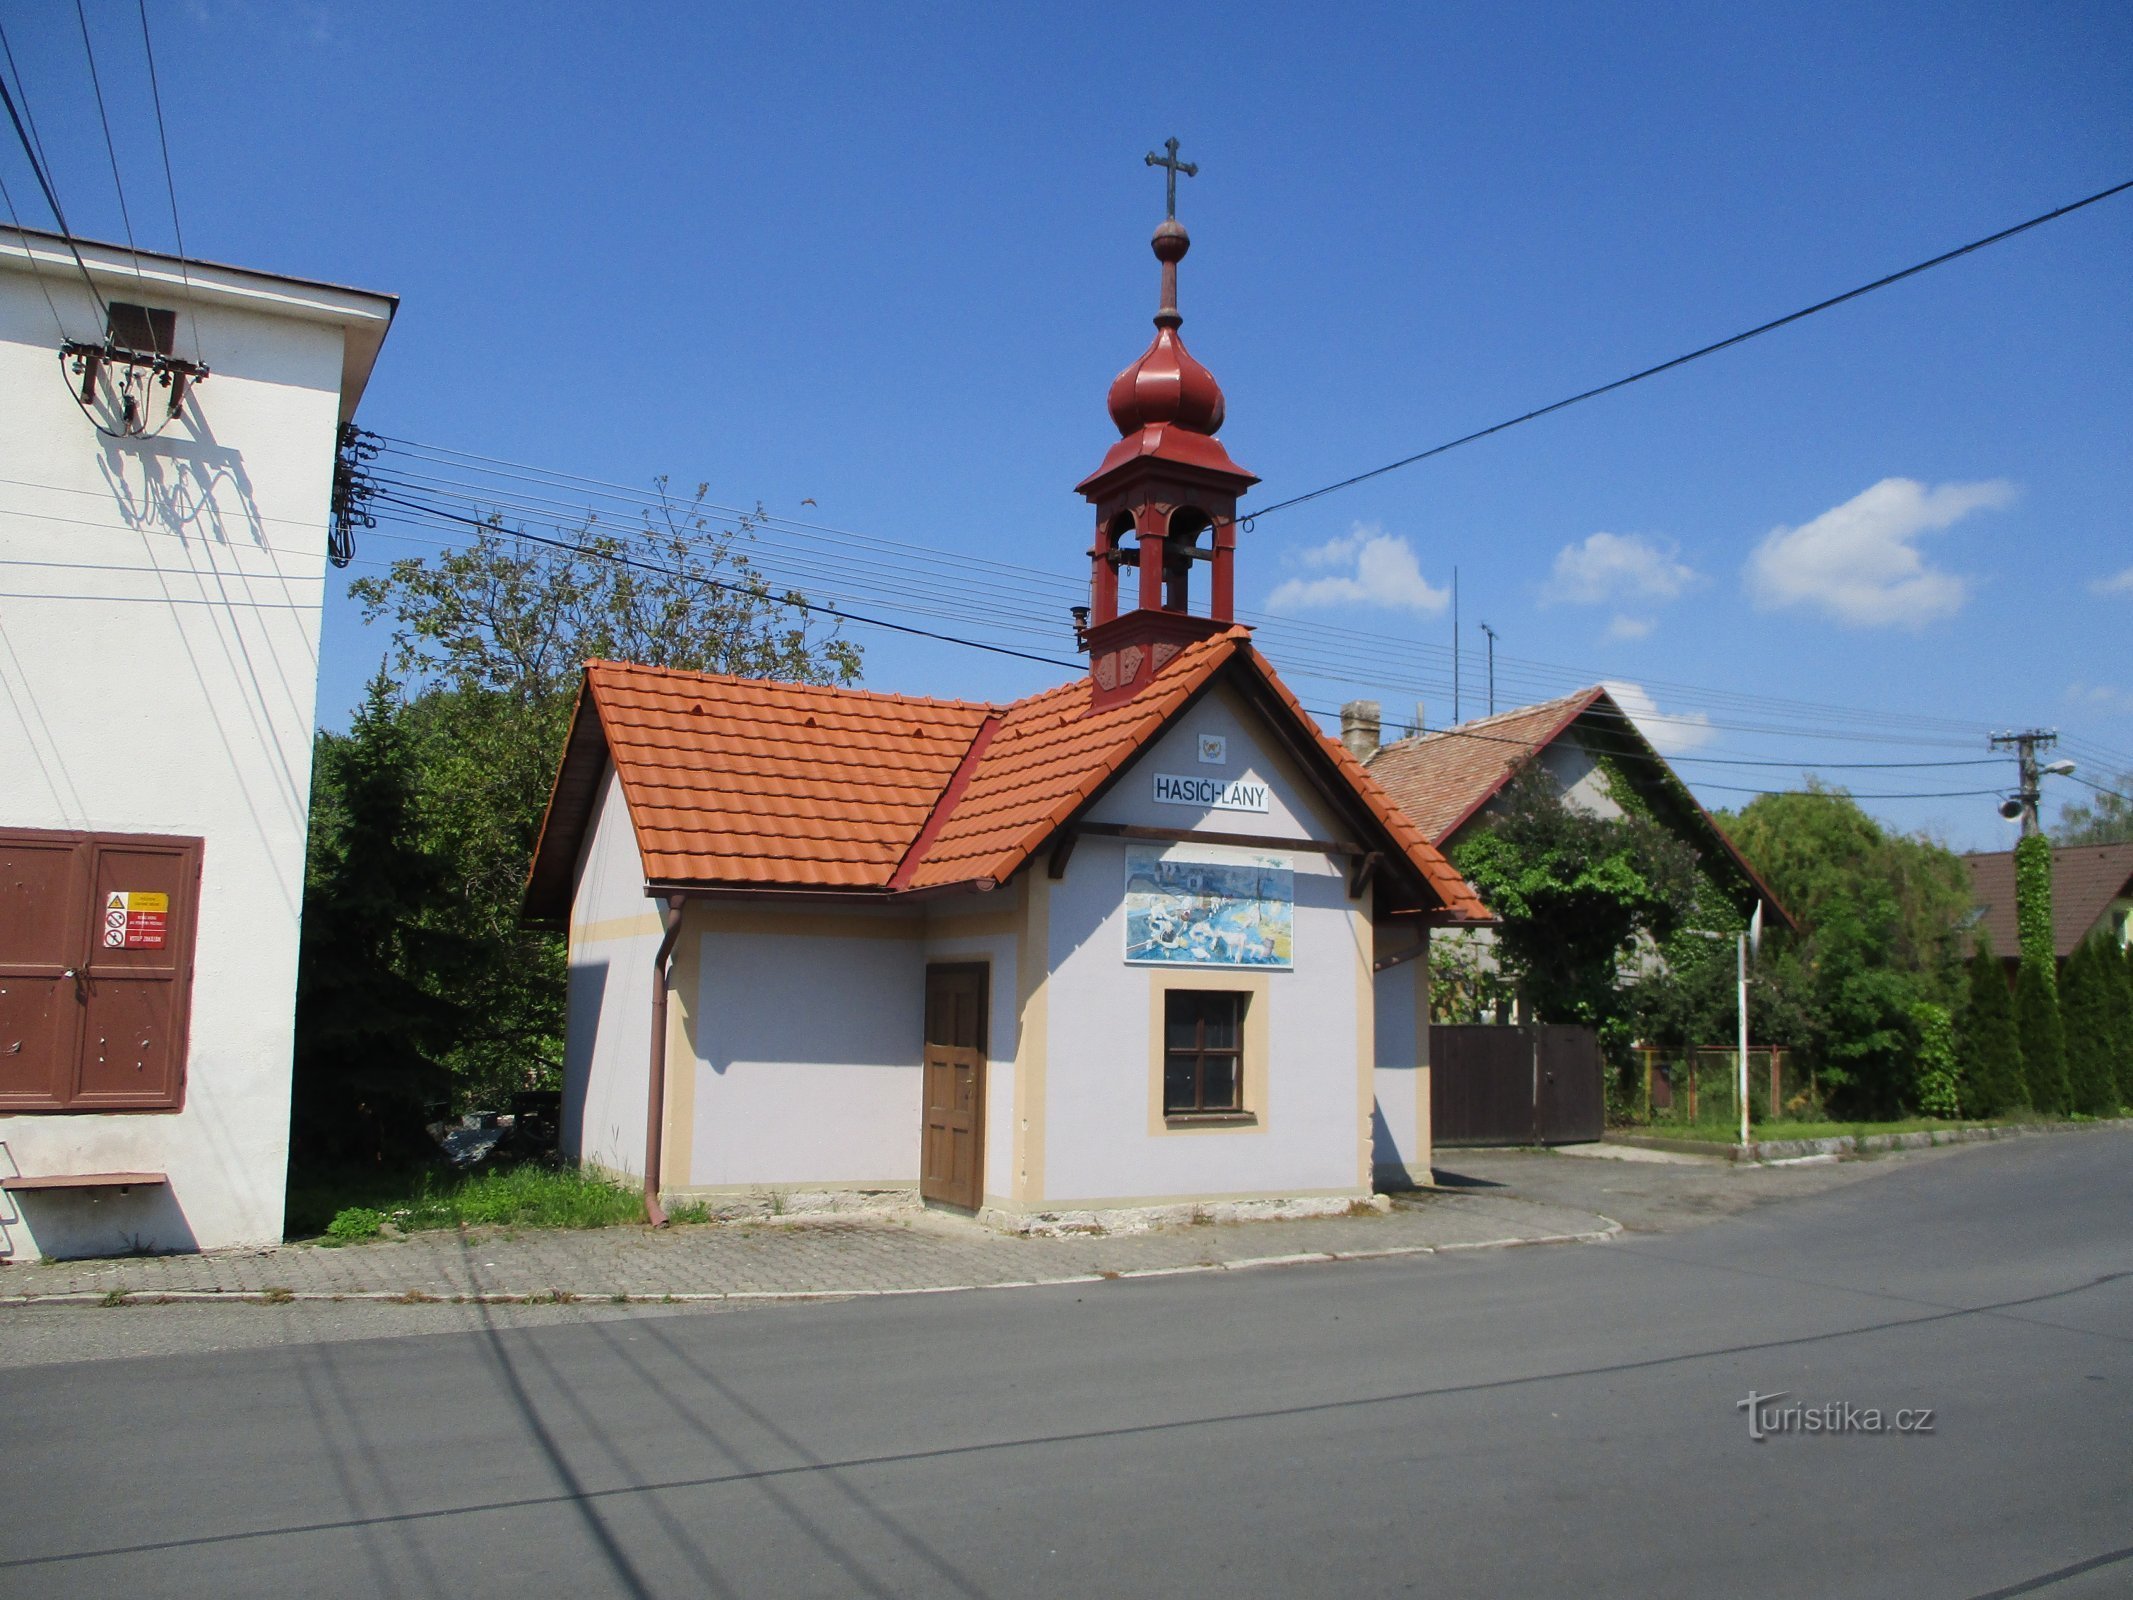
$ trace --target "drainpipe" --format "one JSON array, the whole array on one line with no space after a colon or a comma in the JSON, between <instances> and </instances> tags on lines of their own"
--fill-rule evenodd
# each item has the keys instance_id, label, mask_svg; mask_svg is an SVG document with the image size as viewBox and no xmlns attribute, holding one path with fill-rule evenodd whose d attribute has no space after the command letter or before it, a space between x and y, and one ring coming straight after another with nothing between
<instances>
[{"instance_id":1,"label":"drainpipe","mask_svg":"<svg viewBox=\"0 0 2133 1600\"><path fill-rule=\"evenodd\" d=\"M684 901L678 894L668 899L663 934L653 961L653 978L644 1190L648 1221L656 1228L665 1227L669 1221L659 1199L661 1177L666 1071L666 1046L669 962L681 929Z\"/></svg>"}]
</instances>

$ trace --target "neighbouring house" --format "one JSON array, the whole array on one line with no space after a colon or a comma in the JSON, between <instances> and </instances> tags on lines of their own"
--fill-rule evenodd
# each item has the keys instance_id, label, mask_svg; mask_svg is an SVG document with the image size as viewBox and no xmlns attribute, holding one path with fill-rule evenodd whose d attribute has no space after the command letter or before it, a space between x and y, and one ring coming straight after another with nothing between
<instances>
[{"instance_id":1,"label":"neighbouring house","mask_svg":"<svg viewBox=\"0 0 2133 1600\"><path fill-rule=\"evenodd\" d=\"M1062 1213L1265 1201L1328 1210L1429 1171L1426 962L1398 970L1399 1003L1373 1001L1375 951L1426 924L1484 919L1474 894L1353 758L1318 728L1232 619L1237 498L1255 481L1219 443L1222 391L1178 339L1174 271L1189 242L1173 220L1155 235L1164 286L1155 341L1110 389L1119 440L1078 490L1096 510L1086 674L1002 705L589 663L528 885L527 916L568 930L570 986L562 1128L564 1150L587 1166L643 1182L651 1200L825 1191L911 1193L1022 1228ZM1191 610L1194 567L1210 573L1205 612Z\"/></svg>"},{"instance_id":2,"label":"neighbouring house","mask_svg":"<svg viewBox=\"0 0 2133 1600\"><path fill-rule=\"evenodd\" d=\"M1381 744L1378 703L1354 701L1343 708L1343 741L1429 840L1448 856L1474 831L1486 827L1506 785L1518 772L1535 763L1549 775L1567 805L1599 816L1646 815L1662 823L1695 850L1711 892L1744 922L1761 903L1766 921L1793 926L1789 913L1649 740L1604 687L1595 686L1561 698ZM1493 935L1483 927L1458 935L1484 952Z\"/></svg>"},{"instance_id":3,"label":"neighbouring house","mask_svg":"<svg viewBox=\"0 0 2133 1600\"><path fill-rule=\"evenodd\" d=\"M2054 954L2062 961L2095 932L2104 932L2122 946L2133 940L2133 842L2102 845L2054 845L2052 852L2052 905ZM2012 966L2020 957L2014 855L2011 851L1966 854L1963 859L1970 873L1978 928L1990 936L1994 952Z\"/></svg>"},{"instance_id":4,"label":"neighbouring house","mask_svg":"<svg viewBox=\"0 0 2133 1600\"><path fill-rule=\"evenodd\" d=\"M390 296L23 230L0 228L0 393L5 403L0 518L9 574L0 627L0 1257L66 1256L269 1243L281 1239L288 1148L293 1017L321 619L338 437L355 412L397 304Z\"/></svg>"}]
</instances>

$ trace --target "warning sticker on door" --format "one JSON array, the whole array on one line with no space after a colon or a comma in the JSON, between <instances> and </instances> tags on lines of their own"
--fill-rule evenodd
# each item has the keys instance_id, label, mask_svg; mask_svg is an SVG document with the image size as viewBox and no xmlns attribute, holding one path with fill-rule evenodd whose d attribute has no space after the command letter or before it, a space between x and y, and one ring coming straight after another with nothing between
<instances>
[{"instance_id":1,"label":"warning sticker on door","mask_svg":"<svg viewBox=\"0 0 2133 1600\"><path fill-rule=\"evenodd\" d=\"M159 949L167 946L168 893L145 891L112 891L105 897L103 947L109 949Z\"/></svg>"}]
</instances>

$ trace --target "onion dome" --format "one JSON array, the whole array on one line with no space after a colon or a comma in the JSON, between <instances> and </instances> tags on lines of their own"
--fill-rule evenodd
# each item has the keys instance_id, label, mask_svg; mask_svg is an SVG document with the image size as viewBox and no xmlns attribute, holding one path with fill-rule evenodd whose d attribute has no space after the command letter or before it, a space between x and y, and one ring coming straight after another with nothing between
<instances>
[{"instance_id":1,"label":"onion dome","mask_svg":"<svg viewBox=\"0 0 2133 1600\"><path fill-rule=\"evenodd\" d=\"M1176 265L1189 250L1190 242L1185 228L1172 217L1158 226L1151 245L1162 266L1162 303L1154 319L1158 332L1147 351L1113 381L1108 394L1109 413L1123 438L1146 427L1171 423L1197 433L1212 435L1220 430L1225 414L1224 396L1212 373L1188 353L1177 331L1182 319L1176 308Z\"/></svg>"}]
</instances>

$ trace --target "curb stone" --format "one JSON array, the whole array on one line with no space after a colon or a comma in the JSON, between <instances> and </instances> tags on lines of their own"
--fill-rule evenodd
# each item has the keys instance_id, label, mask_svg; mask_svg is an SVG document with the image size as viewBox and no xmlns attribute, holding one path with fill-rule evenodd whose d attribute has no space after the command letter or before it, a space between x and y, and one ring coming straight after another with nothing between
<instances>
[{"instance_id":1,"label":"curb stone","mask_svg":"<svg viewBox=\"0 0 2133 1600\"><path fill-rule=\"evenodd\" d=\"M1096 1284L1106 1282L1551 1245L1607 1242L1622 1233L1622 1224L1606 1218L1606 1228L1581 1232L1350 1251L1311 1251L1217 1262L1069 1274L1024 1280L883 1288L857 1287L822 1290L734 1290L669 1293L577 1293L552 1290L498 1291L445 1295L416 1291L168 1290L118 1291L64 1291L0 1295L0 1307L41 1305L123 1307L183 1303L278 1305L303 1302L480 1305L568 1304L617 1305L820 1302Z\"/></svg>"},{"instance_id":2,"label":"curb stone","mask_svg":"<svg viewBox=\"0 0 2133 1600\"><path fill-rule=\"evenodd\" d=\"M1746 1164L1779 1165L1823 1158L1843 1159L1856 1155L1984 1142L2034 1135L2066 1133L2113 1127L2133 1127L2133 1118L2100 1118L2074 1122L1986 1125L1863 1136L1846 1135L1815 1139L1753 1141L1747 1145L1643 1135L1610 1135L1607 1142L1674 1153L1699 1155Z\"/></svg>"}]
</instances>

